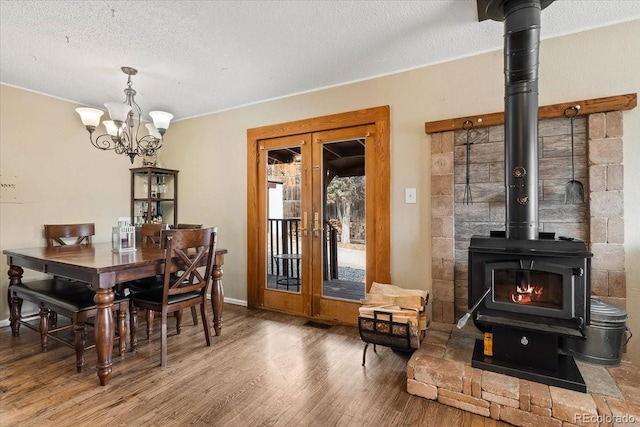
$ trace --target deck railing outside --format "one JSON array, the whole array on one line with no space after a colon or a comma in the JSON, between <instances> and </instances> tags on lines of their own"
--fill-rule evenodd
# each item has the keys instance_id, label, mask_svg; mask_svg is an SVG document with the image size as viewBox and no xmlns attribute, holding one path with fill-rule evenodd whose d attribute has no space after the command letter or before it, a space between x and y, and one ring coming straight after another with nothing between
<instances>
[{"instance_id":1,"label":"deck railing outside","mask_svg":"<svg viewBox=\"0 0 640 427\"><path fill-rule=\"evenodd\" d=\"M299 262L292 261L285 259L277 259L272 255L283 254L301 254L300 229L300 218L293 218L275 219L269 218L268 222L269 236L268 240L269 258L268 272L279 276L284 274L288 269L293 276L300 277L300 266ZM324 228L323 263L323 271L325 280L338 279L338 262L337 229L325 221Z\"/></svg>"}]
</instances>

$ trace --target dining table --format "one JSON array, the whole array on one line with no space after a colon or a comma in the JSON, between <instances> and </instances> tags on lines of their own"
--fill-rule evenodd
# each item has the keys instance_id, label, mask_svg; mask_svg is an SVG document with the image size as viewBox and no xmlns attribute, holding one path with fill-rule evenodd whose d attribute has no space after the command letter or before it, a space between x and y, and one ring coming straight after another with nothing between
<instances>
[{"instance_id":1,"label":"dining table","mask_svg":"<svg viewBox=\"0 0 640 427\"><path fill-rule=\"evenodd\" d=\"M21 282L26 269L88 283L97 292L94 298L97 308L94 331L97 354L97 374L101 386L107 385L112 371L112 357L115 327L110 308L114 300L114 288L117 284L153 276L164 274L165 250L157 247L137 246L135 251L113 252L111 242L100 242L86 245L74 245L2 250L7 257L9 284L8 292L10 296L12 286ZM210 295L213 314L213 324L215 335L221 335L224 292L222 282L224 258L227 249L218 248L215 254ZM10 318L13 336L18 336L19 323Z\"/></svg>"}]
</instances>

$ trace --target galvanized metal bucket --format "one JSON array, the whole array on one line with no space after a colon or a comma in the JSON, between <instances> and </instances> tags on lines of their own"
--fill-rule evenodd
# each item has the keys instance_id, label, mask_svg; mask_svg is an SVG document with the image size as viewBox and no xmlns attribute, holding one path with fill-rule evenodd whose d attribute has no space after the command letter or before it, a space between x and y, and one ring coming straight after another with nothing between
<instances>
[{"instance_id":1,"label":"galvanized metal bucket","mask_svg":"<svg viewBox=\"0 0 640 427\"><path fill-rule=\"evenodd\" d=\"M620 364L621 357L623 350L632 335L626 325L627 313L623 308L603 302L598 297L591 297L591 316L590 325L584 328L585 339L569 337L563 339L563 348L565 352L580 360L599 365L616 366Z\"/></svg>"}]
</instances>

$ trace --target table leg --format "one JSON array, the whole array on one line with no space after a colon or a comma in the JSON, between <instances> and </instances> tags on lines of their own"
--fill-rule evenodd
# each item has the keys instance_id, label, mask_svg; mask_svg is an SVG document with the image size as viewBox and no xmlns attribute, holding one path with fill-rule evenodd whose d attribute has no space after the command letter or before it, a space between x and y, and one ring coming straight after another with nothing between
<instances>
[{"instance_id":1,"label":"table leg","mask_svg":"<svg viewBox=\"0 0 640 427\"><path fill-rule=\"evenodd\" d=\"M7 290L7 301L9 305L10 320L10 324L13 336L18 336L19 332L19 328L20 324L16 321L18 320L21 309L22 301L17 302L17 304L12 304L11 286L15 284L21 283L21 279L24 271L22 267L11 265L8 271L9 281L9 286Z\"/></svg>"},{"instance_id":2,"label":"table leg","mask_svg":"<svg viewBox=\"0 0 640 427\"><path fill-rule=\"evenodd\" d=\"M112 363L112 355L114 340L114 323L111 312L111 308L114 300L114 291L110 288L98 288L94 300L97 306L97 311L95 323L95 338L97 354L97 368L100 385L104 386L108 384Z\"/></svg>"},{"instance_id":3,"label":"table leg","mask_svg":"<svg viewBox=\"0 0 640 427\"><path fill-rule=\"evenodd\" d=\"M217 336L221 335L222 317L224 294L222 283L223 270L222 269L223 260L221 256L216 255L216 260L213 268L212 275L211 297L211 301L213 313L213 323L215 335Z\"/></svg>"}]
</instances>

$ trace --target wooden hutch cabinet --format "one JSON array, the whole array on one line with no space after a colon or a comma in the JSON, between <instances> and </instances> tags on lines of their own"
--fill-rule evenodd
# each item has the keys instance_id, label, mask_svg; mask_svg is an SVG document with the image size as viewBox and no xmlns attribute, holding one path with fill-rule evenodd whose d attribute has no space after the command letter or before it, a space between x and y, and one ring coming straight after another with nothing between
<instances>
[{"instance_id":1,"label":"wooden hutch cabinet","mask_svg":"<svg viewBox=\"0 0 640 427\"><path fill-rule=\"evenodd\" d=\"M177 226L178 198L178 170L174 170L154 167L140 167L130 169L131 173L131 223L138 226L145 222L157 222Z\"/></svg>"}]
</instances>

